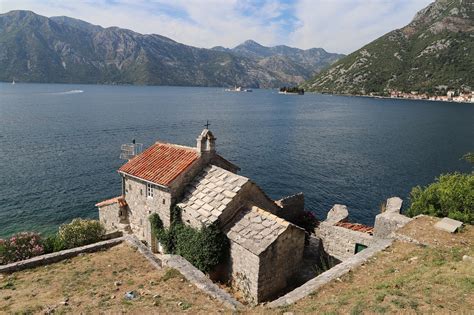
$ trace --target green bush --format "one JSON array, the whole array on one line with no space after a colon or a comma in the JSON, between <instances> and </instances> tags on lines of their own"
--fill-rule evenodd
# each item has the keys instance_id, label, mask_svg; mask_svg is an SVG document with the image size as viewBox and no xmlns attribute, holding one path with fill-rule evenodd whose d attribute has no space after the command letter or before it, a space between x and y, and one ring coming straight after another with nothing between
<instances>
[{"instance_id":1,"label":"green bush","mask_svg":"<svg viewBox=\"0 0 474 315\"><path fill-rule=\"evenodd\" d=\"M60 251L67 248L66 247L64 241L60 238L58 234L54 234L47 237L42 240L43 248L44 246L44 253L51 253L55 252Z\"/></svg>"},{"instance_id":2,"label":"green bush","mask_svg":"<svg viewBox=\"0 0 474 315\"><path fill-rule=\"evenodd\" d=\"M226 259L228 247L228 240L223 233L222 234L214 224L200 229L196 229L182 224L176 235L176 254L180 255L186 259L201 271L206 272L210 272L216 266Z\"/></svg>"},{"instance_id":3,"label":"green bush","mask_svg":"<svg viewBox=\"0 0 474 315\"><path fill-rule=\"evenodd\" d=\"M71 221L71 223L61 225L59 229L58 236L64 244L64 248L72 248L89 244L96 242L102 239L105 233L105 229L100 222L95 220L82 219L78 218Z\"/></svg>"},{"instance_id":4,"label":"green bush","mask_svg":"<svg viewBox=\"0 0 474 315\"><path fill-rule=\"evenodd\" d=\"M439 176L435 182L428 186L423 188L419 186L413 188L410 194L411 206L407 211L407 215L412 216L423 214L440 217L447 217L458 220L471 224L474 224L474 173L468 174L454 173Z\"/></svg>"},{"instance_id":5,"label":"green bush","mask_svg":"<svg viewBox=\"0 0 474 315\"><path fill-rule=\"evenodd\" d=\"M156 237L163 247L166 253L180 255L187 260L197 268L204 272L210 272L216 266L226 259L229 246L228 238L214 225L207 226L200 229L196 229L183 224L180 218L180 209L176 206L172 213L173 220L169 229L165 229L161 220L157 214L152 214L149 218L154 236Z\"/></svg>"}]
</instances>

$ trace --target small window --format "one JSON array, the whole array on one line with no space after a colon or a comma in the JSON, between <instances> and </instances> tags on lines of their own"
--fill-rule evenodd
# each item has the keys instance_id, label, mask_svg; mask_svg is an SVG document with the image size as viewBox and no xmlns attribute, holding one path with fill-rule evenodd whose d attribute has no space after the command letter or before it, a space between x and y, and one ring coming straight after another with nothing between
<instances>
[{"instance_id":1,"label":"small window","mask_svg":"<svg viewBox=\"0 0 474 315\"><path fill-rule=\"evenodd\" d=\"M143 189L140 189L140 194L142 197L143 193Z\"/></svg>"},{"instance_id":2,"label":"small window","mask_svg":"<svg viewBox=\"0 0 474 315\"><path fill-rule=\"evenodd\" d=\"M131 192L132 188L131 184L129 184L129 185L129 189Z\"/></svg>"},{"instance_id":3,"label":"small window","mask_svg":"<svg viewBox=\"0 0 474 315\"><path fill-rule=\"evenodd\" d=\"M147 183L146 185L147 189L147 197L149 198L153 198L154 196L154 188L152 184Z\"/></svg>"},{"instance_id":4,"label":"small window","mask_svg":"<svg viewBox=\"0 0 474 315\"><path fill-rule=\"evenodd\" d=\"M359 243L356 243L355 246L355 254L356 254L367 248L367 246Z\"/></svg>"},{"instance_id":5,"label":"small window","mask_svg":"<svg viewBox=\"0 0 474 315\"><path fill-rule=\"evenodd\" d=\"M164 206L166 202L166 201L164 198L162 202L163 204Z\"/></svg>"}]
</instances>

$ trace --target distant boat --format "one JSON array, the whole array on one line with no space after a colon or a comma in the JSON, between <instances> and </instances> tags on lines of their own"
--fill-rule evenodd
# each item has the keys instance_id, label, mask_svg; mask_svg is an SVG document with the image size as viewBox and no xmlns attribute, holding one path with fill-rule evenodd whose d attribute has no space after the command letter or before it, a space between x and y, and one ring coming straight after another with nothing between
<instances>
[{"instance_id":1,"label":"distant boat","mask_svg":"<svg viewBox=\"0 0 474 315\"><path fill-rule=\"evenodd\" d=\"M281 94L298 95L304 95L304 89L296 87L284 87L280 88L278 93Z\"/></svg>"},{"instance_id":2,"label":"distant boat","mask_svg":"<svg viewBox=\"0 0 474 315\"><path fill-rule=\"evenodd\" d=\"M252 89L243 89L245 88L235 86L234 88L229 88L225 89L225 91L230 92L252 92Z\"/></svg>"},{"instance_id":3,"label":"distant boat","mask_svg":"<svg viewBox=\"0 0 474 315\"><path fill-rule=\"evenodd\" d=\"M14 85L15 85L15 81L13 80L11 84Z\"/></svg>"}]
</instances>

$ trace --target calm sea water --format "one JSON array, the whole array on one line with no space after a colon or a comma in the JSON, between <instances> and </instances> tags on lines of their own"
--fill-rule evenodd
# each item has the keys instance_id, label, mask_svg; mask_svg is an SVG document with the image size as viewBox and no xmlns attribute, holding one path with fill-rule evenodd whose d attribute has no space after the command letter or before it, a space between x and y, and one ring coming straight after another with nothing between
<instances>
[{"instance_id":1,"label":"calm sea water","mask_svg":"<svg viewBox=\"0 0 474 315\"><path fill-rule=\"evenodd\" d=\"M41 84L2 84L0 88L0 237L22 230L51 231L75 217L97 217L96 202L119 194L121 185L116 169L124 162L119 159L120 145L135 139L147 146L158 140L193 146L207 119L217 139L217 148L222 155L240 166L242 175L250 177L272 197L276 198L302 191L306 197L306 207L322 218L334 203L346 204L354 221L372 224L381 202L390 196L399 195L408 203L407 196L413 186L429 184L440 173L471 170L471 166L459 159L463 154L474 149L474 105L468 104L391 100L321 95L285 96L270 90L256 90L252 93L228 93L218 88L149 87Z\"/></svg>"}]
</instances>

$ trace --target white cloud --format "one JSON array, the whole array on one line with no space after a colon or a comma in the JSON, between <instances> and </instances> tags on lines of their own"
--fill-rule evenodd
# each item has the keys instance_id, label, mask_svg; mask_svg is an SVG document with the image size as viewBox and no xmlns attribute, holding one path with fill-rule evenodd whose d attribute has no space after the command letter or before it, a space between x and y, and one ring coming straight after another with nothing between
<instances>
[{"instance_id":1,"label":"white cloud","mask_svg":"<svg viewBox=\"0 0 474 315\"><path fill-rule=\"evenodd\" d=\"M288 1L270 0L257 2L249 0L244 1L234 0L176 0L172 2L161 0L148 1L142 0L89 0L71 1L49 0L0 0L0 11L5 12L16 9L31 10L41 15L50 16L64 15L80 19L106 27L115 26L126 28L142 33L154 33L169 37L183 43L199 47L210 47L218 45L232 47L249 38L266 45L287 44L302 48L323 47L329 51L349 53L392 29L401 27L408 23L417 11L427 5L431 0L297 0L290 5Z\"/></svg>"},{"instance_id":2,"label":"white cloud","mask_svg":"<svg viewBox=\"0 0 474 315\"><path fill-rule=\"evenodd\" d=\"M414 16L416 12L428 5L432 0L316 0L301 0L297 7L296 15L302 24L290 35L290 44L303 48L322 47L329 51L349 53L361 47L391 30L402 27L409 23Z\"/></svg>"}]
</instances>

